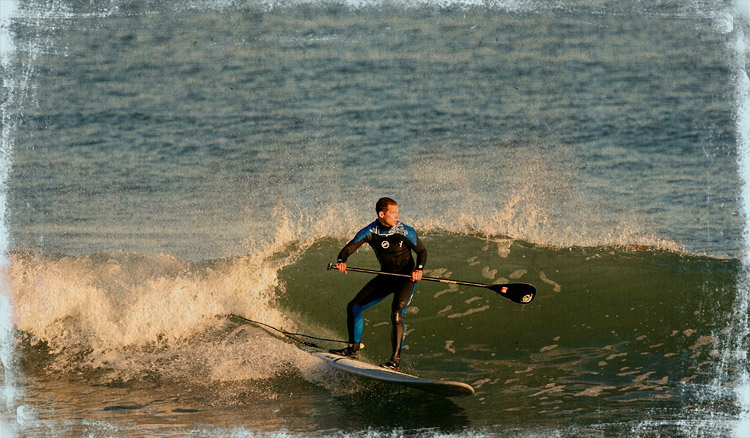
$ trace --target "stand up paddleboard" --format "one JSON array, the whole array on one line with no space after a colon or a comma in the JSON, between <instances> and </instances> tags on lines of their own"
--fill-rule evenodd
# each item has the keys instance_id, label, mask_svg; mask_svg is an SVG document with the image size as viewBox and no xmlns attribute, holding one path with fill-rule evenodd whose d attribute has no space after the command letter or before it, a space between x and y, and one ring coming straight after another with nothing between
<instances>
[{"instance_id":1,"label":"stand up paddleboard","mask_svg":"<svg viewBox=\"0 0 750 438\"><path fill-rule=\"evenodd\" d=\"M468 384L454 381L426 379L395 371L357 360L334 354L318 349L307 348L304 350L312 355L321 359L329 366L337 370L359 377L373 380L401 385L446 396L469 396L474 394L474 388Z\"/></svg>"},{"instance_id":2,"label":"stand up paddleboard","mask_svg":"<svg viewBox=\"0 0 750 438\"><path fill-rule=\"evenodd\" d=\"M452 381L426 379L395 371L357 360L330 353L309 342L303 341L297 337L305 337L315 339L338 342L340 341L318 338L297 333L291 333L258 321L251 320L231 313L229 316L246 323L250 323L266 329L273 334L281 334L295 342L298 348L322 360L332 368L354 376L373 380L401 385L446 396L469 396L474 394L474 388L470 385L465 383Z\"/></svg>"}]
</instances>

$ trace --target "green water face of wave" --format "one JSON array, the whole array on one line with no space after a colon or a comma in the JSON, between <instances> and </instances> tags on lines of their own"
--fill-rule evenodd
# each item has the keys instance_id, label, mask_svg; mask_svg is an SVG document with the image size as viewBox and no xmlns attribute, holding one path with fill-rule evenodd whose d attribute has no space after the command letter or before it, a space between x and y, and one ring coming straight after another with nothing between
<instances>
[{"instance_id":1,"label":"green water face of wave","mask_svg":"<svg viewBox=\"0 0 750 438\"><path fill-rule=\"evenodd\" d=\"M739 262L637 248L590 248L558 249L539 247L503 239L487 239L469 236L428 235L423 239L429 251L428 275L485 283L524 282L535 284L539 291L535 300L526 306L509 302L488 289L420 282L406 317L407 329L406 349L402 359L407 370L431 377L461 380L477 386L477 398L486 407L516 407L546 416L565 411L579 410L582 416L610 405L618 415L626 415L623 405L667 410L700 399L701 385L706 383L722 363L722 338L728 333L729 317L736 290ZM279 301L282 309L298 316L304 329L346 339L345 305L369 278L369 274L328 272L325 268L335 257L342 242L326 240L313 245L297 262L280 272L285 289ZM388 304L382 303L365 311L365 359L375 362L387 357L390 353ZM377 269L374 255L367 249L349 258L349 265ZM516 410L504 411L508 417Z\"/></svg>"}]
</instances>

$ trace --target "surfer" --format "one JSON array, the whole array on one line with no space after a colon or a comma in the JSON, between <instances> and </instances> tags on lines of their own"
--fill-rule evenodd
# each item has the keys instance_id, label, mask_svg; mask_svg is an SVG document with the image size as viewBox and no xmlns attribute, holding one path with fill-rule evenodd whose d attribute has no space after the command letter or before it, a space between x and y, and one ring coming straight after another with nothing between
<instances>
[{"instance_id":1,"label":"surfer","mask_svg":"<svg viewBox=\"0 0 750 438\"><path fill-rule=\"evenodd\" d=\"M336 268L346 274L346 262L349 256L365 243L371 246L384 272L407 274L411 278L402 278L383 275L379 275L368 282L348 304L347 311L348 344L346 348L330 351L337 354L354 358L358 356L363 328L362 312L393 293L391 313L392 331L391 337L392 349L392 358L380 366L397 370L400 366L400 356L404 341L405 326L404 321L404 313L411 300L418 281L422 279L422 271L426 261L427 251L413 228L399 221L399 205L392 199L385 197L378 200L376 204L377 219L359 231L355 236L340 252L337 259ZM412 255L413 250L417 255L416 264Z\"/></svg>"}]
</instances>

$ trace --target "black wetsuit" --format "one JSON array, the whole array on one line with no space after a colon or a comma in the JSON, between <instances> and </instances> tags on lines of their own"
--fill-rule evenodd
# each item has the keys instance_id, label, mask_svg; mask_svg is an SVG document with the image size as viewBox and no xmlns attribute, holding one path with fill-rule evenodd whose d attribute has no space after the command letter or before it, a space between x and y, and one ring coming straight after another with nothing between
<instances>
[{"instance_id":1,"label":"black wetsuit","mask_svg":"<svg viewBox=\"0 0 750 438\"><path fill-rule=\"evenodd\" d=\"M381 266L383 272L410 274L416 269L422 270L426 262L427 252L413 228L400 222L393 227L386 227L377 220L360 230L357 234L341 251L338 256L338 262L344 262L361 246L366 242L372 247ZM393 356L399 358L404 341L405 325L403 319L405 311L411 300L417 283L405 278L382 275L378 275L367 283L347 306L347 324L350 344L360 343L363 329L362 311L381 301L390 294L394 295L391 312ZM413 250L417 255L416 266L412 254Z\"/></svg>"}]
</instances>

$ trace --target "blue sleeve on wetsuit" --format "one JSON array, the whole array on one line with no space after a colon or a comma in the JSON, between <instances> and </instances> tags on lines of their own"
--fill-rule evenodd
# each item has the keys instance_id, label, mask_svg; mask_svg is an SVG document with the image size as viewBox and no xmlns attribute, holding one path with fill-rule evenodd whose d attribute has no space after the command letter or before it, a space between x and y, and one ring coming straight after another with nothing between
<instances>
[{"instance_id":1,"label":"blue sleeve on wetsuit","mask_svg":"<svg viewBox=\"0 0 750 438\"><path fill-rule=\"evenodd\" d=\"M355 252L361 245L365 243L367 237L371 235L374 231L372 230L376 229L376 222L374 222L361 229L355 236L340 252L337 258L337 262L346 262L349 256Z\"/></svg>"},{"instance_id":2,"label":"blue sleeve on wetsuit","mask_svg":"<svg viewBox=\"0 0 750 438\"><path fill-rule=\"evenodd\" d=\"M372 223L361 229L355 236L352 242L360 242L368 236L376 232L377 232L377 222L372 222Z\"/></svg>"}]
</instances>

